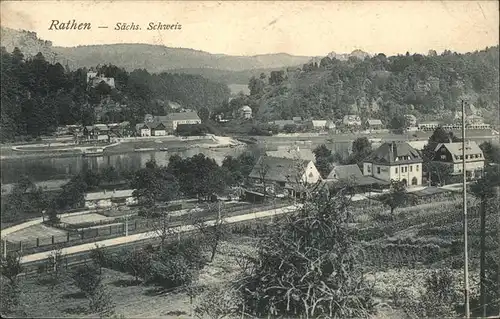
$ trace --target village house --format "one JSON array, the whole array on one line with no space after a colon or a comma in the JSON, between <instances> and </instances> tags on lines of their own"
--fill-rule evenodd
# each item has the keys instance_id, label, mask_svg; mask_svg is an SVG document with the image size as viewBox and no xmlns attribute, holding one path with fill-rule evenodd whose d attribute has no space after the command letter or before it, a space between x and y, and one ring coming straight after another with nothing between
<instances>
[{"instance_id":1,"label":"village house","mask_svg":"<svg viewBox=\"0 0 500 319\"><path fill-rule=\"evenodd\" d=\"M392 180L401 181L408 185L414 186L422 184L422 159L418 151L405 142L385 142L369 155L363 162L363 175L368 176L372 176L378 179L389 182Z\"/></svg>"},{"instance_id":2,"label":"village house","mask_svg":"<svg viewBox=\"0 0 500 319\"><path fill-rule=\"evenodd\" d=\"M357 115L349 114L351 115L345 115L342 122L345 126L350 127L358 127L362 125L362 123L360 117Z\"/></svg>"},{"instance_id":3,"label":"village house","mask_svg":"<svg viewBox=\"0 0 500 319\"><path fill-rule=\"evenodd\" d=\"M379 119L368 119L365 123L365 127L369 130L371 131L374 130L380 130L384 128L382 121Z\"/></svg>"},{"instance_id":4,"label":"village house","mask_svg":"<svg viewBox=\"0 0 500 319\"><path fill-rule=\"evenodd\" d=\"M88 193L85 196L85 207L91 209L104 208L108 208L113 206L113 204L120 206L121 205L132 205L137 204L137 199L133 195L133 189L129 189L125 190L118 190L98 192Z\"/></svg>"},{"instance_id":5,"label":"village house","mask_svg":"<svg viewBox=\"0 0 500 319\"><path fill-rule=\"evenodd\" d=\"M176 131L178 125L191 124L191 125L196 124L201 124L201 120L196 112L182 112L178 113L172 113L168 114L165 118L165 121L160 121L165 124L167 131L172 133Z\"/></svg>"},{"instance_id":6,"label":"village house","mask_svg":"<svg viewBox=\"0 0 500 319\"><path fill-rule=\"evenodd\" d=\"M136 125L136 132L137 136L144 137L150 137L151 135L151 129L149 125L147 125L152 123L145 124L147 123L139 123L137 124Z\"/></svg>"},{"instance_id":7,"label":"village house","mask_svg":"<svg viewBox=\"0 0 500 319\"><path fill-rule=\"evenodd\" d=\"M440 143L436 148L432 161L446 164L452 168L452 174L455 175L463 174L462 167L463 169L463 153L462 142L456 143ZM467 141L465 144L465 155L466 175L467 179L471 179L480 178L484 169L485 163L483 152L476 142L472 141Z\"/></svg>"},{"instance_id":8,"label":"village house","mask_svg":"<svg viewBox=\"0 0 500 319\"><path fill-rule=\"evenodd\" d=\"M389 183L387 181L383 181L372 177L373 176L364 176L361 170L357 164L351 164L349 165L335 165L325 180L327 184L339 183L354 186L365 186L382 185L386 185Z\"/></svg>"},{"instance_id":9,"label":"village house","mask_svg":"<svg viewBox=\"0 0 500 319\"><path fill-rule=\"evenodd\" d=\"M250 173L249 177L256 184L261 185L266 188L266 192L271 193L276 193L282 190L286 191L291 196L296 196L301 194L303 185L308 184L315 184L322 179L313 161L309 160L297 160L289 158L282 158L267 156L261 156Z\"/></svg>"},{"instance_id":10,"label":"village house","mask_svg":"<svg viewBox=\"0 0 500 319\"><path fill-rule=\"evenodd\" d=\"M115 79L111 77L105 77L97 72L93 71L89 71L87 74L87 84L88 84L93 87L96 87L99 83L103 82L110 86L111 88L115 88Z\"/></svg>"},{"instance_id":11,"label":"village house","mask_svg":"<svg viewBox=\"0 0 500 319\"><path fill-rule=\"evenodd\" d=\"M249 106L245 105L246 106L242 106L239 110L239 114L240 118L245 119L251 119L252 117L252 110Z\"/></svg>"},{"instance_id":12,"label":"village house","mask_svg":"<svg viewBox=\"0 0 500 319\"><path fill-rule=\"evenodd\" d=\"M94 125L88 126L84 126L82 133L83 133L82 136L85 140L90 141L108 142L110 138L109 133L109 127L105 124L96 124Z\"/></svg>"},{"instance_id":13,"label":"village house","mask_svg":"<svg viewBox=\"0 0 500 319\"><path fill-rule=\"evenodd\" d=\"M335 129L336 125L332 122L334 121L326 120L310 120L309 122L308 120L307 126L309 130L317 131L330 130Z\"/></svg>"}]
</instances>

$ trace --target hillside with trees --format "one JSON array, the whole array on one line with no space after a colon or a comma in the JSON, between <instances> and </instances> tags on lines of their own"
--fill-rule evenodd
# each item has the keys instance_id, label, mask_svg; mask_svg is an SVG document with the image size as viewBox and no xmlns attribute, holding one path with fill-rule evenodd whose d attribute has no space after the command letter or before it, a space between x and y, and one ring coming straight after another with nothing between
<instances>
[{"instance_id":1,"label":"hillside with trees","mask_svg":"<svg viewBox=\"0 0 500 319\"><path fill-rule=\"evenodd\" d=\"M64 65L67 63L72 70L86 67L88 68L100 64L110 64L119 65L129 72L138 69L145 69L149 72L158 73L167 71L171 73L184 73L201 75L213 80L220 79L225 83L238 83L243 84L248 81L248 76L244 79L240 73L246 74L251 73L253 69L273 70L289 66L297 66L308 62L313 57L305 56L296 56L283 53L257 55L253 56L235 56L220 54L214 54L198 50L183 48L175 48L158 45L132 43L128 44L117 44L95 45L72 47L61 47L53 46L51 42L39 39L36 33L23 30L17 30L1 27L2 43L10 53L17 46L28 57L34 57L39 51L52 63L58 62ZM234 82L235 77L240 80Z\"/></svg>"},{"instance_id":2,"label":"hillside with trees","mask_svg":"<svg viewBox=\"0 0 500 319\"><path fill-rule=\"evenodd\" d=\"M498 120L499 97L499 46L471 53L459 54L446 50L441 55L432 50L427 55L413 54L390 56L379 54L372 57L367 56L362 59L351 56L346 62L328 56L318 61L304 64L301 69L272 72L260 77L252 77L249 82L252 104L258 105L257 117L264 120L289 119L293 116L300 116L304 118L341 118L347 114L358 114L365 118L370 117L390 120L403 114L413 114L422 120L441 120L448 122L453 120L454 111L459 111L461 99L472 103L486 119Z\"/></svg>"},{"instance_id":3,"label":"hillside with trees","mask_svg":"<svg viewBox=\"0 0 500 319\"><path fill-rule=\"evenodd\" d=\"M22 136L36 137L53 132L59 125L76 124L90 125L96 122L98 113L101 122L113 122L128 121L133 124L142 120L145 114L164 115L169 111L169 101L175 102L186 108L197 110L204 108L209 110L219 106L228 99L230 91L227 85L208 80L198 75L160 73L152 74L145 70L138 69L130 72L114 65L101 65L96 67L99 74L116 79L114 88L102 82L94 87L87 85L87 69L82 68L72 71L58 63L49 63L41 52L32 58L25 58L24 54L16 47L11 54L2 46L1 61L1 84L2 88L1 131L0 137L3 142Z\"/></svg>"}]
</instances>

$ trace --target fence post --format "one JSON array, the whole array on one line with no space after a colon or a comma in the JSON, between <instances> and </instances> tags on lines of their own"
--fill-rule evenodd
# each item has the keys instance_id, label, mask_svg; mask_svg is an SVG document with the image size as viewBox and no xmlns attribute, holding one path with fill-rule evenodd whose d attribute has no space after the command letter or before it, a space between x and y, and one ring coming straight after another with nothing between
<instances>
[{"instance_id":1,"label":"fence post","mask_svg":"<svg viewBox=\"0 0 500 319\"><path fill-rule=\"evenodd\" d=\"M54 244L54 240L55 242L54 237L53 234L51 238L52 244Z\"/></svg>"},{"instance_id":2,"label":"fence post","mask_svg":"<svg viewBox=\"0 0 500 319\"><path fill-rule=\"evenodd\" d=\"M7 241L6 237L3 241L3 257L6 258L7 256Z\"/></svg>"},{"instance_id":3,"label":"fence post","mask_svg":"<svg viewBox=\"0 0 500 319\"><path fill-rule=\"evenodd\" d=\"M71 241L70 240L70 234L68 231L67 236L67 242Z\"/></svg>"},{"instance_id":4,"label":"fence post","mask_svg":"<svg viewBox=\"0 0 500 319\"><path fill-rule=\"evenodd\" d=\"M135 220L134 225L134 230L138 229L137 228L137 220Z\"/></svg>"},{"instance_id":5,"label":"fence post","mask_svg":"<svg viewBox=\"0 0 500 319\"><path fill-rule=\"evenodd\" d=\"M81 230L81 238L83 241L84 237L84 230Z\"/></svg>"},{"instance_id":6,"label":"fence post","mask_svg":"<svg viewBox=\"0 0 500 319\"><path fill-rule=\"evenodd\" d=\"M112 233L112 227L110 224L109 228L110 236Z\"/></svg>"},{"instance_id":7,"label":"fence post","mask_svg":"<svg viewBox=\"0 0 500 319\"><path fill-rule=\"evenodd\" d=\"M22 246L22 241L20 241L20 252L22 255L23 244Z\"/></svg>"},{"instance_id":8,"label":"fence post","mask_svg":"<svg viewBox=\"0 0 500 319\"><path fill-rule=\"evenodd\" d=\"M39 247L39 237L37 237L36 240L36 247Z\"/></svg>"}]
</instances>

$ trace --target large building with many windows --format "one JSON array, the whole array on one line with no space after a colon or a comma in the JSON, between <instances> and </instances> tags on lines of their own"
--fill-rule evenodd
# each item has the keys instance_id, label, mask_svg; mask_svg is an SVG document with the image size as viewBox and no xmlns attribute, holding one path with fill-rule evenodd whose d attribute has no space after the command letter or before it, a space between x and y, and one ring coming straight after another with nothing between
<instances>
[{"instance_id":1,"label":"large building with many windows","mask_svg":"<svg viewBox=\"0 0 500 319\"><path fill-rule=\"evenodd\" d=\"M436 147L433 159L434 162L444 163L452 168L451 172L456 175L463 174L462 167L463 169L463 153L462 142L456 143L441 143ZM465 144L465 159L466 175L468 179L480 178L484 169L485 161L483 153L480 147L473 141L467 141Z\"/></svg>"},{"instance_id":2,"label":"large building with many windows","mask_svg":"<svg viewBox=\"0 0 500 319\"><path fill-rule=\"evenodd\" d=\"M407 186L416 186L422 184L422 159L418 151L405 142L388 142L383 144L370 154L363 162L363 175L368 176L372 176L377 179L390 182L392 180L404 182Z\"/></svg>"}]
</instances>

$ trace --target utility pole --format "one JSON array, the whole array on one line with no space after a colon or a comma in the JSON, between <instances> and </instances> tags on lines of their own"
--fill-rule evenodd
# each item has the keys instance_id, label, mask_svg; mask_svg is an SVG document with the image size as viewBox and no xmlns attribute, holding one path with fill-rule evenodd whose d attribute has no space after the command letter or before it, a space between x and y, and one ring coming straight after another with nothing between
<instances>
[{"instance_id":1,"label":"utility pole","mask_svg":"<svg viewBox=\"0 0 500 319\"><path fill-rule=\"evenodd\" d=\"M467 188L466 179L466 161L465 122L465 103L462 99L462 162L463 184L463 219L464 241L464 285L465 307L465 318L470 318L469 295L469 287L468 264L468 236L467 213L467 199L466 186Z\"/></svg>"},{"instance_id":2,"label":"utility pole","mask_svg":"<svg viewBox=\"0 0 500 319\"><path fill-rule=\"evenodd\" d=\"M495 189L495 195L496 209L498 217L497 228L497 238L498 236L497 245L498 243L497 249L498 251L497 256L500 256L500 186L496 186ZM498 260L497 281L497 293L498 311L498 315L500 318L500 260Z\"/></svg>"},{"instance_id":3,"label":"utility pole","mask_svg":"<svg viewBox=\"0 0 500 319\"><path fill-rule=\"evenodd\" d=\"M480 276L480 299L482 311L482 315L485 319L486 315L486 311L487 307L486 302L486 289L485 282L486 280L485 275L486 247L485 240L486 242L486 211L487 203L488 199L485 193L482 193L480 199L481 197L480 210L481 210L480 214ZM482 190L485 192L487 190Z\"/></svg>"}]
</instances>

